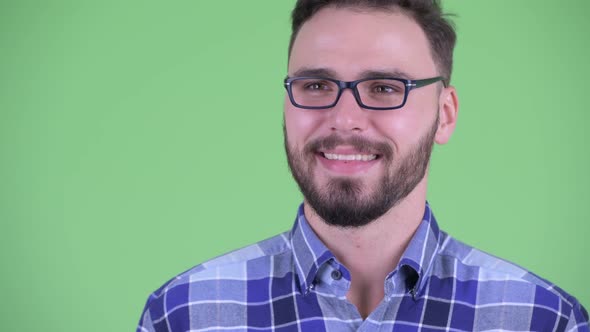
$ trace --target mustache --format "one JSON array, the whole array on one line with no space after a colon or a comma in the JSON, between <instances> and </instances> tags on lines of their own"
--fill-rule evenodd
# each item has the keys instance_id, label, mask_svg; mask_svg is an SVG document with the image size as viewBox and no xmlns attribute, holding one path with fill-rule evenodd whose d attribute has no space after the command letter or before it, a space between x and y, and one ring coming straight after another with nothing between
<instances>
[{"instance_id":1,"label":"mustache","mask_svg":"<svg viewBox=\"0 0 590 332\"><path fill-rule=\"evenodd\" d=\"M337 146L344 145L350 146L363 153L377 154L386 159L391 160L393 157L393 150L389 144L382 142L378 142L370 140L361 136L357 136L343 137L336 134L332 134L328 136L317 138L309 142L304 149L306 153L313 153L319 150L328 150L336 148Z\"/></svg>"}]
</instances>

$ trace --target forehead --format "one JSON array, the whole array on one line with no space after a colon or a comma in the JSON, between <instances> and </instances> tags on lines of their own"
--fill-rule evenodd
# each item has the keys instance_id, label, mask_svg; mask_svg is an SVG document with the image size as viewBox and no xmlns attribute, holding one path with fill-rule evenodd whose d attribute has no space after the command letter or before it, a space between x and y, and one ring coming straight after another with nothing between
<instances>
[{"instance_id":1,"label":"forehead","mask_svg":"<svg viewBox=\"0 0 590 332\"><path fill-rule=\"evenodd\" d=\"M289 61L289 76L302 69L328 69L336 73L339 79L352 80L356 79L360 73L370 71L405 72L409 78L419 78L435 76L436 68L432 58L427 38L420 26L411 18L400 11L383 11L328 7L321 10L309 20L303 24L294 42Z\"/></svg>"}]
</instances>

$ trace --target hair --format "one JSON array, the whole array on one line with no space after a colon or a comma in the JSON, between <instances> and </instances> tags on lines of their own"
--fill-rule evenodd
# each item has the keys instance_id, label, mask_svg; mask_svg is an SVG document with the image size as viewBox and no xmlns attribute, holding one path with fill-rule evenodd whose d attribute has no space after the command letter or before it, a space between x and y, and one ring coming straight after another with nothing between
<instances>
[{"instance_id":1,"label":"hair","mask_svg":"<svg viewBox=\"0 0 590 332\"><path fill-rule=\"evenodd\" d=\"M440 0L298 0L291 14L292 24L292 31L288 51L290 56L294 42L303 24L313 17L320 10L327 7L361 9L395 12L400 11L413 19L423 30L428 40L432 56L440 74L444 79L445 86L450 83L453 59L453 51L456 41L456 35L453 22L449 18L450 14L443 13L440 4Z\"/></svg>"}]
</instances>

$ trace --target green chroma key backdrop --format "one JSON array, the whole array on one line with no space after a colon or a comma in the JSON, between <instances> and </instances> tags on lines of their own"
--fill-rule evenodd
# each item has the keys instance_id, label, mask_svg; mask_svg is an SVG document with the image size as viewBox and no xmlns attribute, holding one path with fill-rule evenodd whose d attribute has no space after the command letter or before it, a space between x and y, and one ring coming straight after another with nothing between
<instances>
[{"instance_id":1,"label":"green chroma key backdrop","mask_svg":"<svg viewBox=\"0 0 590 332\"><path fill-rule=\"evenodd\" d=\"M2 261L0 319L3 331L133 331L148 294L173 276L209 258L290 229L301 197L288 171L282 144L282 112L290 11L295 1L53 1L0 1L0 252ZM588 110L590 3L584 0L556 1L447 1L446 8L456 13L458 35L453 82L459 92L461 106L457 131L449 144L435 147L428 198L442 227L460 240L515 262L551 280L590 306L589 272L590 198Z\"/></svg>"}]
</instances>

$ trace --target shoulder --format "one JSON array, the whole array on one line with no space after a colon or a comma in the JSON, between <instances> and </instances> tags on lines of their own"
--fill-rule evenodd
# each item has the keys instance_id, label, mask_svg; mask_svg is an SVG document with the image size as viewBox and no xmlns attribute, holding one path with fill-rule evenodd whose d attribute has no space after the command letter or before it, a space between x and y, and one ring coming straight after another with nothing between
<instances>
[{"instance_id":1,"label":"shoulder","mask_svg":"<svg viewBox=\"0 0 590 332\"><path fill-rule=\"evenodd\" d=\"M270 238L225 254L202 263L176 276L165 283L149 296L144 311L144 316L149 312L151 319L156 320L160 317L166 316L172 311L197 303L203 303L213 301L244 301L243 294L249 282L274 276L282 271L277 271L277 265L286 269L290 266L291 253L290 232L285 232Z\"/></svg>"},{"instance_id":2,"label":"shoulder","mask_svg":"<svg viewBox=\"0 0 590 332\"><path fill-rule=\"evenodd\" d=\"M283 256L285 253L290 254L290 234L286 232L267 239L227 253L204 262L174 277L153 293L157 297L173 288L185 284L202 281L226 279L229 280L244 280L249 277L248 270L250 265L255 265L259 267L269 263L276 256Z\"/></svg>"},{"instance_id":3,"label":"shoulder","mask_svg":"<svg viewBox=\"0 0 590 332\"><path fill-rule=\"evenodd\" d=\"M554 286L549 282L541 278L524 268L514 263L473 247L458 240L443 232L439 254L441 262L454 263L462 270L457 273L467 279L488 280L508 280L523 281L547 288Z\"/></svg>"},{"instance_id":4,"label":"shoulder","mask_svg":"<svg viewBox=\"0 0 590 332\"><path fill-rule=\"evenodd\" d=\"M549 281L516 264L470 246L453 238L441 231L441 245L432 272L433 277L442 279L453 275L455 291L459 291L458 299L479 309L479 314L488 313L491 318L505 315L504 310L510 309L516 318L518 313L522 317L530 317L532 321L553 319L558 326L576 321L588 321L588 315L577 299Z\"/></svg>"}]
</instances>

